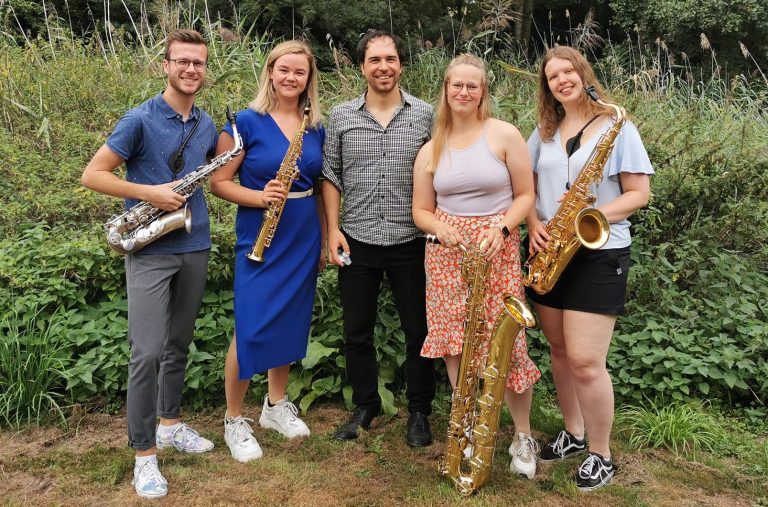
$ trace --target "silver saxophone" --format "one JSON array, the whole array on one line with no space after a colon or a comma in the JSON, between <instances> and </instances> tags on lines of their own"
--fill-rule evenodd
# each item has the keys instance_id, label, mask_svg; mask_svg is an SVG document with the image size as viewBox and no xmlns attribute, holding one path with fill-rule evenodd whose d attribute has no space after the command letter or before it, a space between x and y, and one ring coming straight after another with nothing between
<instances>
[{"instance_id":1,"label":"silver saxophone","mask_svg":"<svg viewBox=\"0 0 768 507\"><path fill-rule=\"evenodd\" d=\"M108 244L111 249L121 254L135 253L154 241L174 230L184 227L187 232L191 232L192 214L186 203L182 208L171 212L164 211L145 201L141 201L122 214L113 217L104 224ZM196 190L201 187L214 172L240 154L242 150L242 140L237 129L235 116L228 106L226 113L227 118L232 127L235 144L232 149L217 156L208 164L197 168L185 176L177 186L173 187L173 191L186 198L191 197Z\"/></svg>"}]
</instances>

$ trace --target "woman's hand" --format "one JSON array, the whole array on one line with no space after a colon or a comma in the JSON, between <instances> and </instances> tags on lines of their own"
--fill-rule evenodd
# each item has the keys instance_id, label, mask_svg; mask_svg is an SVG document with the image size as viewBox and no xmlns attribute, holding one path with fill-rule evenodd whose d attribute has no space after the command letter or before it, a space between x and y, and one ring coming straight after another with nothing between
<instances>
[{"instance_id":1,"label":"woman's hand","mask_svg":"<svg viewBox=\"0 0 768 507\"><path fill-rule=\"evenodd\" d=\"M550 238L546 230L546 226L541 220L536 219L534 220L528 220L527 225L529 241L529 254L532 255L544 249Z\"/></svg>"},{"instance_id":2,"label":"woman's hand","mask_svg":"<svg viewBox=\"0 0 768 507\"><path fill-rule=\"evenodd\" d=\"M321 244L319 260L318 265L318 275L324 270L327 265L327 258L326 253L327 249L326 242L322 240Z\"/></svg>"},{"instance_id":3,"label":"woman's hand","mask_svg":"<svg viewBox=\"0 0 768 507\"><path fill-rule=\"evenodd\" d=\"M279 180L274 179L269 181L262 192L262 200L266 209L271 203L279 203L286 199L288 194L287 190Z\"/></svg>"},{"instance_id":4,"label":"woman's hand","mask_svg":"<svg viewBox=\"0 0 768 507\"><path fill-rule=\"evenodd\" d=\"M442 245L449 248L458 246L463 244L463 239L461 233L453 226L441 221L437 221L434 227L436 237Z\"/></svg>"},{"instance_id":5,"label":"woman's hand","mask_svg":"<svg viewBox=\"0 0 768 507\"><path fill-rule=\"evenodd\" d=\"M499 254L503 250L505 238L500 228L496 227L491 227L484 230L478 235L477 242L481 255L483 255L487 261L489 261Z\"/></svg>"}]
</instances>

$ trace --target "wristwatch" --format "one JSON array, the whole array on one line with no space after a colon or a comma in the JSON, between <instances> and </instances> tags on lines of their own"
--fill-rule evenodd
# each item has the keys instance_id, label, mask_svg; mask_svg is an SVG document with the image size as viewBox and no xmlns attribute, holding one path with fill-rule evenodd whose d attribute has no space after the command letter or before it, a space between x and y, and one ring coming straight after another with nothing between
<instances>
[{"instance_id":1,"label":"wristwatch","mask_svg":"<svg viewBox=\"0 0 768 507\"><path fill-rule=\"evenodd\" d=\"M504 239L508 238L510 234L510 232L507 226L502 224L498 224L497 228L498 227L502 234Z\"/></svg>"}]
</instances>

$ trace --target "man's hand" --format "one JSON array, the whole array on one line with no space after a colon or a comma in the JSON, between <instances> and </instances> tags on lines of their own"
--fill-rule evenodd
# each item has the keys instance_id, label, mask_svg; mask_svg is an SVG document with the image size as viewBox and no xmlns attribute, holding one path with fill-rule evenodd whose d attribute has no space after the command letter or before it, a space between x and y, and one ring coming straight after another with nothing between
<instances>
[{"instance_id":1,"label":"man's hand","mask_svg":"<svg viewBox=\"0 0 768 507\"><path fill-rule=\"evenodd\" d=\"M155 207L165 211L174 211L180 208L186 202L186 198L173 191L173 188L179 184L180 180L158 185L148 185L147 187L145 200Z\"/></svg>"},{"instance_id":2,"label":"man's hand","mask_svg":"<svg viewBox=\"0 0 768 507\"><path fill-rule=\"evenodd\" d=\"M350 249L347 241L340 229L336 228L329 231L328 238L328 248L330 260L331 263L341 267L345 265L343 261L339 258L338 251L340 248L348 255L350 255Z\"/></svg>"}]
</instances>

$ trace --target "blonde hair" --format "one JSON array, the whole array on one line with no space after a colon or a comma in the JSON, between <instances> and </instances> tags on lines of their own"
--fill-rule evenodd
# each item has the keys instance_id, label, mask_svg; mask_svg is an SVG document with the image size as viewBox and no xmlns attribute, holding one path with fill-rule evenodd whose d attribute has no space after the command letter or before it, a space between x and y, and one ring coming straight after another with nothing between
<instances>
[{"instance_id":1,"label":"blonde hair","mask_svg":"<svg viewBox=\"0 0 768 507\"><path fill-rule=\"evenodd\" d=\"M545 70L546 64L554 58L564 59L570 62L581 79L584 87L594 86L596 92L603 101L611 102L597 78L591 65L581 53L569 46L557 46L550 49L544 54L539 71L538 102L538 125L541 137L546 142L551 141L558 126L565 115L564 107L554 97L550 89ZM582 99L589 115L594 115L604 113L613 113L612 109L600 105L589 99L585 92L582 95Z\"/></svg>"},{"instance_id":2,"label":"blonde hair","mask_svg":"<svg viewBox=\"0 0 768 507\"><path fill-rule=\"evenodd\" d=\"M259 113L265 114L274 109L278 103L270 75L276 62L280 57L290 54L302 54L307 57L309 65L309 74L305 90L300 95L297 107L297 113L302 114L306 100L309 99L311 108L309 123L310 127L318 127L322 119L318 95L318 72L314 56L310 47L302 41L290 40L278 44L270 51L259 78L259 91L249 105L249 107Z\"/></svg>"},{"instance_id":3,"label":"blonde hair","mask_svg":"<svg viewBox=\"0 0 768 507\"><path fill-rule=\"evenodd\" d=\"M432 152L425 169L429 173L434 173L447 146L447 137L452 125L451 109L448 104L447 93L451 73L458 65L468 65L479 69L482 73L481 80L482 95L480 101L478 112L480 119L484 121L492 117L491 113L488 75L485 64L481 58L468 54L461 54L453 59L446 68L445 74L435 117L435 121L432 133Z\"/></svg>"}]
</instances>

